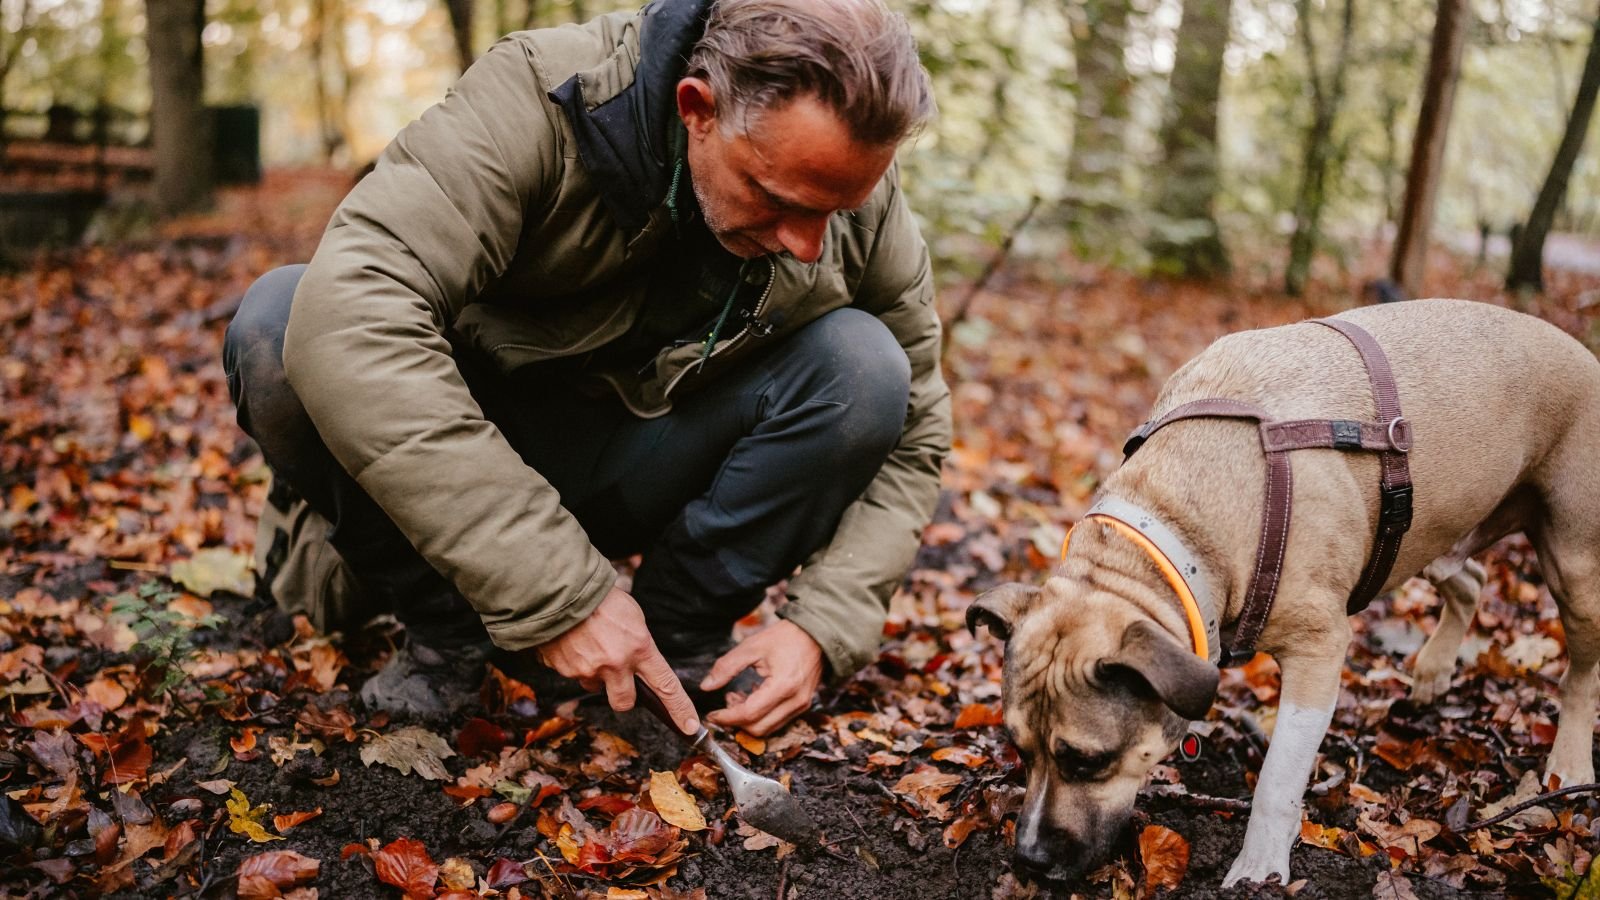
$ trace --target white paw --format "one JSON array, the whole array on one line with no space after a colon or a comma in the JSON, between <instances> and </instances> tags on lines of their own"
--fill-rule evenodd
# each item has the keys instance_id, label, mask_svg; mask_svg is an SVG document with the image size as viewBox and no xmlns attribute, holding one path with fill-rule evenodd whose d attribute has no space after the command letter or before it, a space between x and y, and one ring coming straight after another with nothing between
<instances>
[{"instance_id":1,"label":"white paw","mask_svg":"<svg viewBox=\"0 0 1600 900\"><path fill-rule=\"evenodd\" d=\"M1561 787L1595 783L1593 761L1587 758L1569 761L1561 760L1553 755L1547 762L1547 767L1544 773L1544 783L1549 784L1551 776L1559 777Z\"/></svg>"},{"instance_id":2,"label":"white paw","mask_svg":"<svg viewBox=\"0 0 1600 900\"><path fill-rule=\"evenodd\" d=\"M1448 666L1441 668L1433 666L1426 666L1419 664L1413 675L1413 682L1410 692L1410 698L1416 702L1425 704L1433 702L1441 697L1449 690L1453 675L1453 667Z\"/></svg>"},{"instance_id":3,"label":"white paw","mask_svg":"<svg viewBox=\"0 0 1600 900\"><path fill-rule=\"evenodd\" d=\"M1265 882L1275 876L1279 879L1279 883L1285 885L1289 884L1289 856L1287 850L1281 854L1253 854L1247 846L1234 861L1222 884L1225 889L1241 881L1256 882Z\"/></svg>"}]
</instances>

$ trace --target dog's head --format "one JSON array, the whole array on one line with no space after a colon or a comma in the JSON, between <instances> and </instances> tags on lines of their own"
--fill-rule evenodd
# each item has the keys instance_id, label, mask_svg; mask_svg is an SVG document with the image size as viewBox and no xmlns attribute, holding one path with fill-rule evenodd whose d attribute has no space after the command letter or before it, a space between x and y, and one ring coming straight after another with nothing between
<instances>
[{"instance_id":1,"label":"dog's head","mask_svg":"<svg viewBox=\"0 0 1600 900\"><path fill-rule=\"evenodd\" d=\"M1189 721L1204 717L1215 697L1219 674L1215 665L1197 655L1131 605L1089 583L1057 575L1041 589L1019 584L1004 585L980 596L966 614L970 627L985 625L1007 643L1004 682L1004 721L1027 769L1027 789L1017 827L1016 864L1026 874L1051 880L1071 880L1103 862L1129 821L1138 791L1151 768L1174 750Z\"/></svg>"}]
</instances>

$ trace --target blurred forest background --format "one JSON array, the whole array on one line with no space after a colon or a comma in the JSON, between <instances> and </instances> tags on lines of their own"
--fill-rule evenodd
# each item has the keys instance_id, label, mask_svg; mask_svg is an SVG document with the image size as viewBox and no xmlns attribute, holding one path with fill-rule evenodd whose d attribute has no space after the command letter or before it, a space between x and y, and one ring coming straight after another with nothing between
<instances>
[{"instance_id":1,"label":"blurred forest background","mask_svg":"<svg viewBox=\"0 0 1600 900\"><path fill-rule=\"evenodd\" d=\"M1000 244L1017 254L1054 256L1064 244L1086 259L1143 272L1210 276L1246 267L1298 294L1311 276L1367 282L1387 275L1414 294L1427 287L1386 248L1429 239L1504 268L1519 236L1535 253L1520 280L1537 286L1540 248L1574 269L1600 268L1600 251L1583 238L1600 232L1600 157L1581 151L1600 67L1586 62L1597 21L1596 0L918 0L896 3L914 25L942 107L939 120L903 152L908 183L947 276L971 278ZM153 173L156 211L204 206L212 179L251 178L260 166L336 166L356 174L404 124L442 96L462 67L504 32L581 20L631 3L613 0L0 0L0 104L4 150L0 200L26 207L40 191L136 185ZM11 242L50 231L25 222L12 212ZM150 110L171 103L168 138L150 127ZM177 182L162 181L159 159L165 147ZM58 142L109 147L64 154ZM1407 223L1408 174L1417 214ZM224 153L202 151L214 139Z\"/></svg>"}]
</instances>

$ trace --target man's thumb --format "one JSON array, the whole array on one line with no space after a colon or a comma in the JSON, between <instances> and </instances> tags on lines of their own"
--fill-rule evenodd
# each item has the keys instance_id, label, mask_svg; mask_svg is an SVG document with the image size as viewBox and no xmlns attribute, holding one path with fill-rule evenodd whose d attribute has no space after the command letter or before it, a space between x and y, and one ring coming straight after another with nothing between
<instances>
[{"instance_id":1,"label":"man's thumb","mask_svg":"<svg viewBox=\"0 0 1600 900\"><path fill-rule=\"evenodd\" d=\"M743 670L755 662L752 654L745 650L744 645L740 644L718 659L699 685L701 690L715 690L724 686Z\"/></svg>"}]
</instances>

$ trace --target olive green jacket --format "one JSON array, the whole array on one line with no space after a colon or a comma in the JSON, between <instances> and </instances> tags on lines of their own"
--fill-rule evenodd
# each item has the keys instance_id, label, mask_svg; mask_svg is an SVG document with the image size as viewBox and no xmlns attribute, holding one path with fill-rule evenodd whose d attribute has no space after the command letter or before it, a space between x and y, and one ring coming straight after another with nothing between
<instances>
[{"instance_id":1,"label":"olive green jacket","mask_svg":"<svg viewBox=\"0 0 1600 900\"><path fill-rule=\"evenodd\" d=\"M629 88L651 41L647 10L574 26L512 34L492 47L439 103L402 131L337 210L295 295L284 348L286 374L331 451L417 547L472 602L496 644L512 651L547 642L588 617L614 583L615 571L539 473L528 467L474 402L451 355L452 341L468 341L506 371L542 360L585 354L627 333L644 300L652 261L671 224L657 194L624 226L614 179L600 185L583 158L572 115L594 112ZM832 540L791 581L783 614L818 640L835 676L848 676L875 658L888 598L907 570L937 498L940 464L950 442L949 393L939 370L940 339L926 249L892 168L863 208L835 215L818 264L771 256L755 264L769 272L752 315L727 329L706 360L699 345L663 348L646 370L602 373L635 413L647 417L670 413L673 395L731 368L751 349L837 308L853 305L878 315L905 349L914 377L902 439L872 483L846 512ZM641 130L640 141L660 163L660 135ZM570 104L565 110L552 93L565 84Z\"/></svg>"}]
</instances>

